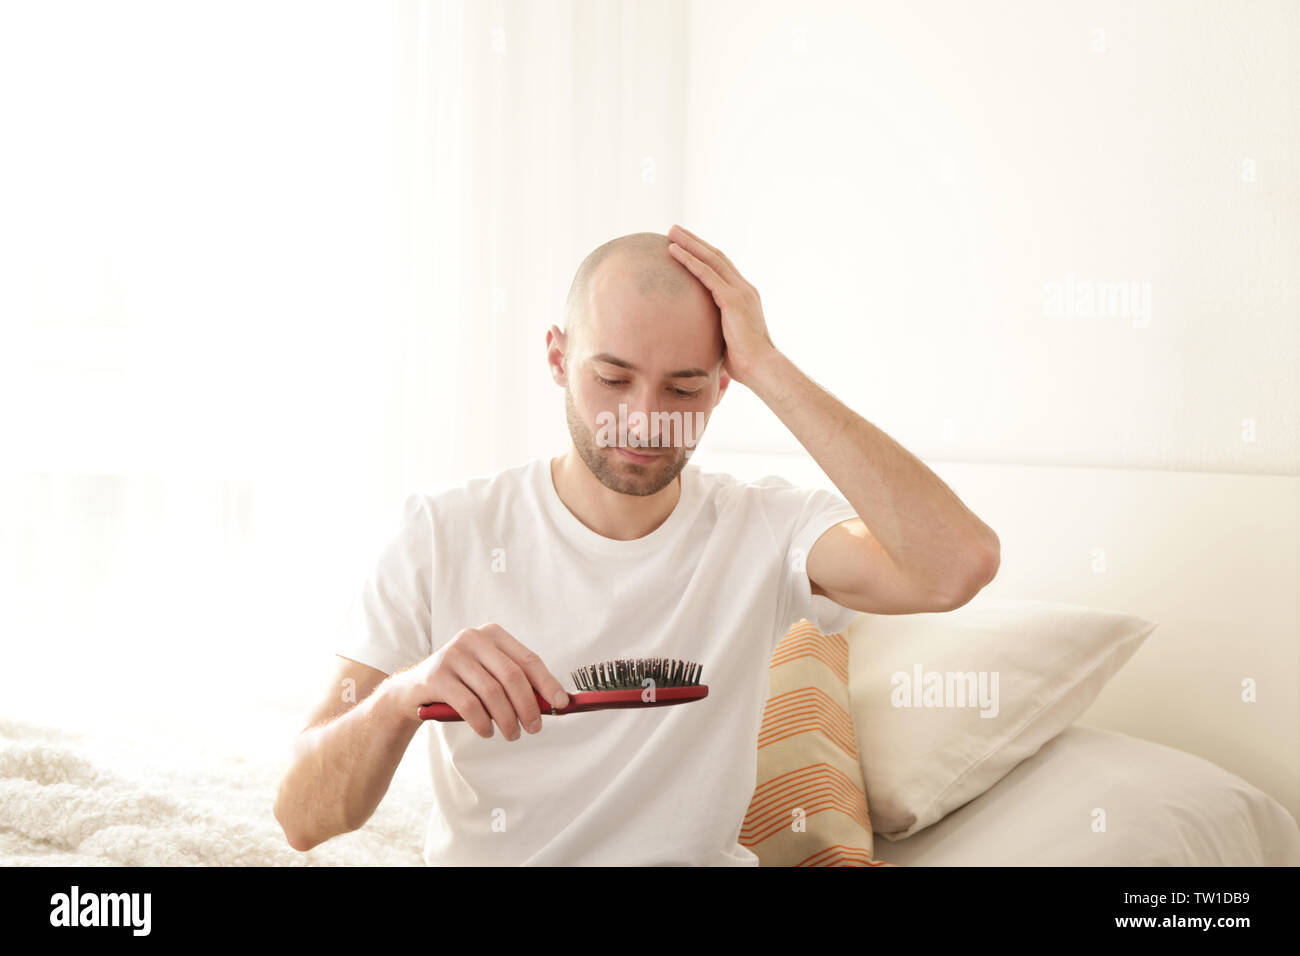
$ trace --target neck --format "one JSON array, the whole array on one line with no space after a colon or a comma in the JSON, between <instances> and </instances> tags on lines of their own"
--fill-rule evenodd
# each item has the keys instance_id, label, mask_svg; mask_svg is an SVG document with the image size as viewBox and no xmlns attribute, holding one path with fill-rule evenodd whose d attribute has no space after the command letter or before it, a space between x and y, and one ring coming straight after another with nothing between
<instances>
[{"instance_id":1,"label":"neck","mask_svg":"<svg viewBox=\"0 0 1300 956\"><path fill-rule=\"evenodd\" d=\"M562 502L575 517L595 533L616 540L635 540L651 533L666 521L680 500L681 476L654 494L646 496L624 494L609 489L596 478L572 447L565 455L550 461L551 476L557 493Z\"/></svg>"}]
</instances>

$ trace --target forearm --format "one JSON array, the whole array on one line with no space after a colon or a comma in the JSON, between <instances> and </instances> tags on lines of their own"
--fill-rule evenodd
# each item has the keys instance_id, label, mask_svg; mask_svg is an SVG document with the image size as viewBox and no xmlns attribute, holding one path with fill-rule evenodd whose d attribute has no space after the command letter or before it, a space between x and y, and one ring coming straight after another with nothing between
<instances>
[{"instance_id":1,"label":"forearm","mask_svg":"<svg viewBox=\"0 0 1300 956\"><path fill-rule=\"evenodd\" d=\"M292 847L303 852L341 833L358 829L373 813L385 795L400 761L421 723L420 719L397 712L393 704L393 677L381 682L370 695L336 719L302 732L295 741L293 760L279 787L274 813Z\"/></svg>"},{"instance_id":2,"label":"forearm","mask_svg":"<svg viewBox=\"0 0 1300 956\"><path fill-rule=\"evenodd\" d=\"M808 451L900 569L924 576L939 568L960 566L954 555L971 555L975 560L998 549L995 533L968 509L937 475L895 441L815 383L779 351L772 350L745 381Z\"/></svg>"}]
</instances>

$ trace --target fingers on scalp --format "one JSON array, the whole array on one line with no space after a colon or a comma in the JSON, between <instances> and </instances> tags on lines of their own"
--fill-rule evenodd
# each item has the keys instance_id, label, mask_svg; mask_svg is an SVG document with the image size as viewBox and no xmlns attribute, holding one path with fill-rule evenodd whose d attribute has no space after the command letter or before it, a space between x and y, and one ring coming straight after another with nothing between
<instances>
[{"instance_id":1,"label":"fingers on scalp","mask_svg":"<svg viewBox=\"0 0 1300 956\"><path fill-rule=\"evenodd\" d=\"M716 270L720 274L725 274L725 278L735 284L749 285L741 276L739 271L729 257L719 249L706 242L698 237L694 237L696 241L708 251L716 259L719 266Z\"/></svg>"}]
</instances>

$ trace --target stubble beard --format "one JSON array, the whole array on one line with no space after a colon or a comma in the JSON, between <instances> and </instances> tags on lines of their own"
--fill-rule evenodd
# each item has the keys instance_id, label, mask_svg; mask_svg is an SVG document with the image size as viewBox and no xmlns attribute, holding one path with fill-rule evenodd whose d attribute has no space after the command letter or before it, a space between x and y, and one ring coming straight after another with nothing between
<instances>
[{"instance_id":1,"label":"stubble beard","mask_svg":"<svg viewBox=\"0 0 1300 956\"><path fill-rule=\"evenodd\" d=\"M684 448L668 447L660 449L663 458L642 465L622 457L612 446L603 447L598 444L593 433L580 418L575 407L570 389L565 388L566 419L575 449L594 476L606 487L619 493L640 496L653 495L674 481L688 462Z\"/></svg>"}]
</instances>

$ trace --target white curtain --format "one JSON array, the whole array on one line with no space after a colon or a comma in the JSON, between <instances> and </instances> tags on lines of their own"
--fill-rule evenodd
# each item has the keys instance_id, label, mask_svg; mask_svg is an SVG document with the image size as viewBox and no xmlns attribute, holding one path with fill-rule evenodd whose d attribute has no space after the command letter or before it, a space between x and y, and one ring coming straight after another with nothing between
<instances>
[{"instance_id":1,"label":"white curtain","mask_svg":"<svg viewBox=\"0 0 1300 956\"><path fill-rule=\"evenodd\" d=\"M0 185L0 390L3 406L0 487L0 717L155 728L195 724L227 739L245 728L274 743L320 695L349 592L376 556L405 494L566 448L561 392L545 373L544 344L579 259L607 238L638 230L664 231L679 216L685 16L683 3L402 0L395 3L9 3L0 8L0 114L8 143ZM269 732L262 709L284 716Z\"/></svg>"},{"instance_id":2,"label":"white curtain","mask_svg":"<svg viewBox=\"0 0 1300 956\"><path fill-rule=\"evenodd\" d=\"M488 473L567 446L560 391L549 380L544 361L545 332L551 324L562 325L561 304L578 262L590 249L616 235L645 230L666 232L680 201L685 13L683 3L587 2L429 3L407 0L401 6L400 147L404 270L410 279L401 313L409 347L403 381L412 398L406 408L456 410L398 437L406 457L401 481L459 480L467 473Z\"/></svg>"}]
</instances>

